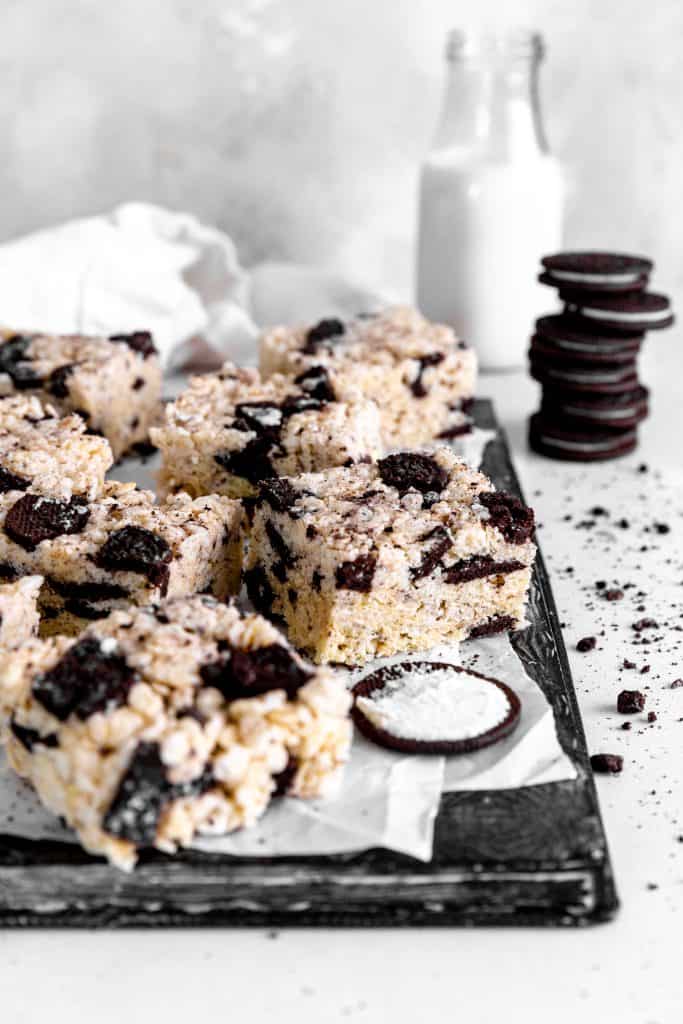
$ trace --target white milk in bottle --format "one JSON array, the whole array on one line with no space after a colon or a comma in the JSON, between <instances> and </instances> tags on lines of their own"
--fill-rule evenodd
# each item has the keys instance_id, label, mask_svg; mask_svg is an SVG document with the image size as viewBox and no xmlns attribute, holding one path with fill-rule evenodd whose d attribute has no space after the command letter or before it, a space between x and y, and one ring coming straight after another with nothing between
<instances>
[{"instance_id":1,"label":"white milk in bottle","mask_svg":"<svg viewBox=\"0 0 683 1024\"><path fill-rule=\"evenodd\" d=\"M538 68L543 51L541 38L534 34L517 34L501 40L486 36L476 38L454 31L448 42L449 75L443 112L434 145L423 164L421 177L417 280L417 302L422 312L431 319L447 322L476 349L482 368L492 370L514 369L523 366L534 319L554 306L550 293L537 282L540 258L561 248L564 191L560 166L548 150L541 120L538 90Z\"/></svg>"}]
</instances>

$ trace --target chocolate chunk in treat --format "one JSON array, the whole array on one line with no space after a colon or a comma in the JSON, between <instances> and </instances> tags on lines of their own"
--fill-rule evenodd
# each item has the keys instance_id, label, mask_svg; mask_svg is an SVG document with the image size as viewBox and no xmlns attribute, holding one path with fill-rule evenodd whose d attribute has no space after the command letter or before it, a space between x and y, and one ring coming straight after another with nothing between
<instances>
[{"instance_id":1,"label":"chocolate chunk in treat","mask_svg":"<svg viewBox=\"0 0 683 1024\"><path fill-rule=\"evenodd\" d=\"M90 512L83 499L74 497L67 501L48 498L32 494L26 494L11 506L6 516L4 526L5 533L16 543L28 551L33 551L42 541L51 540L61 535L78 533L83 530L89 518Z\"/></svg>"},{"instance_id":2,"label":"chocolate chunk in treat","mask_svg":"<svg viewBox=\"0 0 683 1024\"><path fill-rule=\"evenodd\" d=\"M285 399L281 406L282 414L285 419L301 413L320 410L325 403L322 400L311 395L302 394L289 396Z\"/></svg>"},{"instance_id":3,"label":"chocolate chunk in treat","mask_svg":"<svg viewBox=\"0 0 683 1024\"><path fill-rule=\"evenodd\" d=\"M273 797L279 797L286 796L291 788L297 773L299 764L297 758L290 754L288 760L287 764L281 772L273 776L273 780L275 784L275 788L273 792Z\"/></svg>"},{"instance_id":4,"label":"chocolate chunk in treat","mask_svg":"<svg viewBox=\"0 0 683 1024\"><path fill-rule=\"evenodd\" d=\"M440 364L444 359L444 354L440 352L434 352L418 359L418 371L416 376L410 384L410 388L414 396L418 398L425 397L428 393L423 381L424 371L428 368Z\"/></svg>"},{"instance_id":5,"label":"chocolate chunk in treat","mask_svg":"<svg viewBox=\"0 0 683 1024\"><path fill-rule=\"evenodd\" d=\"M226 700L230 701L258 696L271 691L281 689L285 690L289 699L293 699L299 690L314 674L296 661L287 648L279 644L272 644L248 651L240 650L227 650L219 660L203 666L199 672L204 684L219 690Z\"/></svg>"},{"instance_id":6,"label":"chocolate chunk in treat","mask_svg":"<svg viewBox=\"0 0 683 1024\"><path fill-rule=\"evenodd\" d=\"M169 575L169 564L172 558L172 552L166 540L159 535L145 528L133 525L129 525L111 533L96 555L94 560L96 565L109 571L132 571L146 576L153 585L160 588L162 595L167 591Z\"/></svg>"},{"instance_id":7,"label":"chocolate chunk in treat","mask_svg":"<svg viewBox=\"0 0 683 1024\"><path fill-rule=\"evenodd\" d=\"M56 748L59 744L59 740L56 733L51 733L43 735L36 730L20 725L13 716L10 722L10 731L19 742L30 752L38 745L42 745L49 748Z\"/></svg>"},{"instance_id":8,"label":"chocolate chunk in treat","mask_svg":"<svg viewBox=\"0 0 683 1024\"><path fill-rule=\"evenodd\" d=\"M206 771L190 782L174 785L167 779L166 768L161 759L158 744L143 740L137 745L131 761L119 784L118 789L103 820L103 829L115 837L133 842L137 845L151 845L155 839L158 822L164 807L173 800L201 793L211 788L214 783L210 772Z\"/></svg>"},{"instance_id":9,"label":"chocolate chunk in treat","mask_svg":"<svg viewBox=\"0 0 683 1024\"><path fill-rule=\"evenodd\" d=\"M315 354L323 342L332 343L345 333L345 325L339 318L327 318L320 321L308 330L302 351L307 354Z\"/></svg>"},{"instance_id":10,"label":"chocolate chunk in treat","mask_svg":"<svg viewBox=\"0 0 683 1024\"><path fill-rule=\"evenodd\" d=\"M617 710L623 714L634 714L643 710L645 705L646 699L645 695L641 692L636 690L624 690L619 693L617 700Z\"/></svg>"},{"instance_id":11,"label":"chocolate chunk in treat","mask_svg":"<svg viewBox=\"0 0 683 1024\"><path fill-rule=\"evenodd\" d=\"M107 645L109 641L86 635L69 649L54 667L36 678L32 688L33 697L49 712L62 722L75 713L82 721L96 712L124 703L130 689L137 679L136 671L128 665L125 659L116 649L110 650Z\"/></svg>"},{"instance_id":12,"label":"chocolate chunk in treat","mask_svg":"<svg viewBox=\"0 0 683 1024\"><path fill-rule=\"evenodd\" d=\"M301 387L306 394L322 402L332 402L336 400L336 396L330 380L329 374L325 367L321 366L314 366L300 374L295 379L295 383Z\"/></svg>"},{"instance_id":13,"label":"chocolate chunk in treat","mask_svg":"<svg viewBox=\"0 0 683 1024\"><path fill-rule=\"evenodd\" d=\"M397 452L379 460L377 464L380 476L385 485L396 489L401 497L410 490L417 490L424 495L441 494L448 482L448 473L432 456L417 452Z\"/></svg>"},{"instance_id":14,"label":"chocolate chunk in treat","mask_svg":"<svg viewBox=\"0 0 683 1024\"><path fill-rule=\"evenodd\" d=\"M108 339L113 342L125 344L144 359L157 354L157 350L150 332L146 331L135 331L135 332L111 335Z\"/></svg>"},{"instance_id":15,"label":"chocolate chunk in treat","mask_svg":"<svg viewBox=\"0 0 683 1024\"><path fill-rule=\"evenodd\" d=\"M478 494L478 500L488 511L489 517L485 522L498 530L509 543L521 544L529 540L533 534L535 522L533 510L523 504L511 494L503 491L491 491Z\"/></svg>"},{"instance_id":16,"label":"chocolate chunk in treat","mask_svg":"<svg viewBox=\"0 0 683 1024\"><path fill-rule=\"evenodd\" d=\"M582 653L587 653L595 649L597 641L596 636L588 636L583 638L582 638L577 642L576 649Z\"/></svg>"},{"instance_id":17,"label":"chocolate chunk in treat","mask_svg":"<svg viewBox=\"0 0 683 1024\"><path fill-rule=\"evenodd\" d=\"M264 568L256 565L253 569L243 571L243 579L249 599L256 610L264 615L269 616L273 607L275 596Z\"/></svg>"},{"instance_id":18,"label":"chocolate chunk in treat","mask_svg":"<svg viewBox=\"0 0 683 1024\"><path fill-rule=\"evenodd\" d=\"M371 590L377 562L377 555L373 553L359 556L354 560L344 561L335 571L336 588L362 592L367 592Z\"/></svg>"},{"instance_id":19,"label":"chocolate chunk in treat","mask_svg":"<svg viewBox=\"0 0 683 1024\"><path fill-rule=\"evenodd\" d=\"M10 472L4 469L0 465L0 493L6 493L14 490L21 491L25 491L30 485L31 481L25 478Z\"/></svg>"},{"instance_id":20,"label":"chocolate chunk in treat","mask_svg":"<svg viewBox=\"0 0 683 1024\"><path fill-rule=\"evenodd\" d=\"M595 773L608 774L618 774L622 772L623 766L623 756L614 754L597 754L590 757L591 767Z\"/></svg>"},{"instance_id":21,"label":"chocolate chunk in treat","mask_svg":"<svg viewBox=\"0 0 683 1024\"><path fill-rule=\"evenodd\" d=\"M440 563L443 556L452 547L453 539L448 529L442 526L437 526L420 540L430 542L423 550L422 557L419 565L411 569L412 580L418 580L430 575Z\"/></svg>"},{"instance_id":22,"label":"chocolate chunk in treat","mask_svg":"<svg viewBox=\"0 0 683 1024\"><path fill-rule=\"evenodd\" d=\"M354 702L352 716L356 727L371 741L381 746L406 753L450 755L470 753L488 746L510 735L519 723L521 708L519 697L507 684L469 669L440 662L405 662L381 668L362 679L353 688ZM461 708L467 708L470 695L487 698L479 701L479 721L469 720L464 730Z\"/></svg>"},{"instance_id":23,"label":"chocolate chunk in treat","mask_svg":"<svg viewBox=\"0 0 683 1024\"><path fill-rule=\"evenodd\" d=\"M67 398L69 394L68 383L68 379L72 374L75 368L75 364L71 363L56 367L50 374L46 387L49 392L56 397L61 398Z\"/></svg>"}]
</instances>

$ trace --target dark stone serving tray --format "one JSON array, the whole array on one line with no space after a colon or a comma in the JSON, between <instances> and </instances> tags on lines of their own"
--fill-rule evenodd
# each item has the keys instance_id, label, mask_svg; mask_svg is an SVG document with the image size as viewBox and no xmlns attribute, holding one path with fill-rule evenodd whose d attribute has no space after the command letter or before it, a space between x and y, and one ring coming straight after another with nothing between
<instances>
[{"instance_id":1,"label":"dark stone serving tray","mask_svg":"<svg viewBox=\"0 0 683 1024\"><path fill-rule=\"evenodd\" d=\"M611 919L618 903L581 721L547 571L539 554L531 594L528 629L516 635L513 642L529 673L542 687L554 709L560 741L577 766L577 780L506 791L445 793L436 822L433 860L428 864L379 849L353 855L273 858L237 858L189 851L171 859L155 852L144 856L134 873L126 875L85 854L75 845L0 835L0 926L76 926L95 927L191 925L331 926L580 925ZM487 449L484 468L498 487L522 496L504 436L500 432ZM490 401L480 399L475 405L475 421L484 428L497 426Z\"/></svg>"}]
</instances>

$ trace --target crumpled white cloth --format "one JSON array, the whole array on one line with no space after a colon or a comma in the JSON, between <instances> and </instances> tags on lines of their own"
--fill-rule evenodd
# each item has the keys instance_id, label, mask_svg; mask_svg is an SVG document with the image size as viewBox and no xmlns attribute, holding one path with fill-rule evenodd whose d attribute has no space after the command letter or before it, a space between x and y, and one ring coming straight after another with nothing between
<instances>
[{"instance_id":1,"label":"crumpled white cloth","mask_svg":"<svg viewBox=\"0 0 683 1024\"><path fill-rule=\"evenodd\" d=\"M381 305L383 298L333 272L292 264L268 262L247 271L241 266L234 242L224 232L201 223L195 216L141 203L127 203L106 214L72 221L0 245L0 294L2 298L2 324L20 330L105 334L143 329L152 330L166 370L190 364L219 365L227 359L242 363L254 362L259 329L270 324L314 321L326 315L349 316Z\"/></svg>"}]
</instances>

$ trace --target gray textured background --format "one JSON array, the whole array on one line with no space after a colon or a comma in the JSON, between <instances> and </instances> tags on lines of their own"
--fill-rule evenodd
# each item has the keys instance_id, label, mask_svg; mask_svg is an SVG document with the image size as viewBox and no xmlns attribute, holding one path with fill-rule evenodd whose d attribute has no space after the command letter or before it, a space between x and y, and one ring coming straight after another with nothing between
<instances>
[{"instance_id":1,"label":"gray textured background","mask_svg":"<svg viewBox=\"0 0 683 1024\"><path fill-rule=\"evenodd\" d=\"M246 263L267 256L338 264L368 279L405 287L410 277L416 170L436 123L443 72L442 51L446 28L471 21L472 10L489 14L504 7L508 19L543 29L550 49L542 86L548 133L567 170L570 186L566 241L573 245L619 246L652 254L659 263L658 283L683 294L683 269L678 254L683 218L679 181L683 153L682 66L683 6L676 0L645 4L640 0L507 0L503 2L386 0L161 0L2 0L0 7L0 238L4 239L46 223L106 208L127 198L143 198L190 210L232 231Z\"/></svg>"}]
</instances>

